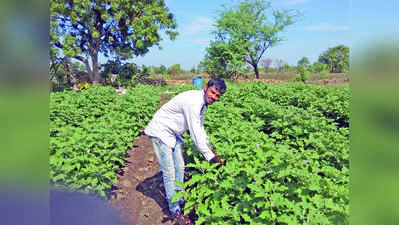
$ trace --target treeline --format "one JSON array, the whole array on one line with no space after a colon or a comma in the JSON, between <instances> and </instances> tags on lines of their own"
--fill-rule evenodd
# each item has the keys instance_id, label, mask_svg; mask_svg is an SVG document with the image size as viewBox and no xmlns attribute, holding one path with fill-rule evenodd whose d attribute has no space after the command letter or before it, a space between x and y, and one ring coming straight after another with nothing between
<instances>
[{"instance_id":1,"label":"treeline","mask_svg":"<svg viewBox=\"0 0 399 225\"><path fill-rule=\"evenodd\" d=\"M53 91L62 90L66 87L85 88L92 84L96 84L100 82L115 86L131 84L152 74L165 74L167 78L188 72L195 73L205 73L212 77L220 77L230 79L240 74L249 73L257 79L262 69L261 60L265 58L269 49L281 43L284 38L280 35L302 15L298 10L272 10L271 3L261 0L247 0L230 5L225 5L216 16L215 25L211 31L212 37L203 60L196 66L187 71L183 70L179 63L168 67L162 65L156 66L139 65L132 63L135 57L146 55L154 45L160 47L162 32L165 39L175 40L177 34L177 23L173 14L162 0L151 0L146 2L121 0L117 3L112 1L97 1L93 0L77 1L51 0L50 5L50 75L51 87ZM306 60L295 70L301 80L306 80L306 73L313 70L324 71L323 73L346 71L349 66L349 48L341 45L331 48L321 55L316 65L306 65ZM279 72L293 68L279 59L275 68ZM105 63L101 64L100 55L109 59ZM273 17L266 16L271 12ZM325 69L321 64L326 65Z\"/></svg>"},{"instance_id":2,"label":"treeline","mask_svg":"<svg viewBox=\"0 0 399 225\"><path fill-rule=\"evenodd\" d=\"M329 73L346 72L349 68L349 48L343 45L340 45L329 49L321 54L317 62L311 65L306 57L302 59L295 68L285 63L280 59L276 59L274 70L270 67L272 60L265 57L269 49L279 44L283 39L280 34L289 26L296 22L301 13L294 10L272 10L274 18L270 19L267 15L271 10L271 3L260 0L254 0L252 1L242 1L234 5L227 6L217 15L214 27L212 33L214 36L206 50L205 56L201 63L204 70L212 76L216 76L226 78L234 78L237 74L241 74L251 71L255 78L259 80L262 70L267 72L274 71L278 72L292 70L292 69L298 73L298 80L306 81L309 72L314 71L319 73L322 72L324 77Z\"/></svg>"},{"instance_id":3,"label":"treeline","mask_svg":"<svg viewBox=\"0 0 399 225\"><path fill-rule=\"evenodd\" d=\"M309 80L309 72L319 73L320 79L328 79L330 73L343 73L349 71L349 52L350 52L348 47L344 45L340 45L330 48L319 56L318 60L311 65L307 57L304 57L299 60L297 68L298 73L297 80L304 81Z\"/></svg>"},{"instance_id":4,"label":"treeline","mask_svg":"<svg viewBox=\"0 0 399 225\"><path fill-rule=\"evenodd\" d=\"M109 60L99 66L99 73L100 77L98 81L106 85L117 87L127 87L142 81L149 76L161 76L162 78L171 79L184 74L189 74L194 75L202 72L199 67L193 67L189 70L184 70L179 63L169 67L162 65L158 66L152 65L147 66L143 64L140 66L131 62L127 62L117 58ZM91 84L88 72L84 64L77 60L72 61L68 56L60 60L51 64L50 65L50 75L51 91L61 91L67 89L87 89Z\"/></svg>"}]
</instances>

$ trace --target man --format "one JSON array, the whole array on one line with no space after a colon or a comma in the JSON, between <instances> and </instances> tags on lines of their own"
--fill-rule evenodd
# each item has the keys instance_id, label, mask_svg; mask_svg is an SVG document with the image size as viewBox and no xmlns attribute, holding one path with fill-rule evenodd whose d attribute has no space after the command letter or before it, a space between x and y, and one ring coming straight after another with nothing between
<instances>
[{"instance_id":1,"label":"man","mask_svg":"<svg viewBox=\"0 0 399 225\"><path fill-rule=\"evenodd\" d=\"M185 221L190 224L189 220L182 212L184 202L182 198L174 202L171 201L175 192L182 191L180 187L176 186L173 182L177 181L183 183L184 175L184 162L182 154L182 141L181 134L188 129L197 148L208 161L223 165L220 159L212 150L212 145L208 142L206 133L203 124L204 114L206 107L219 100L220 96L225 93L226 89L225 83L222 79L212 78L205 86L203 90L192 90L181 93L173 98L162 106L156 113L144 131L151 141L163 175L163 180L168 201L170 212L175 219Z\"/></svg>"}]
</instances>

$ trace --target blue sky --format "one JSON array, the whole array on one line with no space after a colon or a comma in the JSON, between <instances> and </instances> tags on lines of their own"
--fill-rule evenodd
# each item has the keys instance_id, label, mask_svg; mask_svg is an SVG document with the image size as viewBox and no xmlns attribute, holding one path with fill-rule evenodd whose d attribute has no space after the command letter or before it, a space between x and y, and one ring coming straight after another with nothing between
<instances>
[{"instance_id":1,"label":"blue sky","mask_svg":"<svg viewBox=\"0 0 399 225\"><path fill-rule=\"evenodd\" d=\"M291 65L296 65L299 59L306 55L312 64L321 53L331 47L341 44L351 47L351 36L353 29L350 19L351 15L350 4L354 1L344 0L272 0L270 9L297 9L301 11L302 15L297 22L287 27L285 31L280 35L285 40L278 45L265 51L264 57L275 59L281 59L285 62ZM169 9L175 16L178 26L178 32L180 33L174 41L170 41L166 39L160 43L162 49L160 50L155 46L150 49L150 52L143 56L136 57L132 61L139 65L143 64L159 66L160 65L170 66L174 64L181 64L182 68L187 69L197 66L204 57L206 47L213 38L210 33L218 11L223 9L222 4L231 4L231 0L220 0L216 1L208 0L195 1L173 0L166 0L166 4Z\"/></svg>"}]
</instances>

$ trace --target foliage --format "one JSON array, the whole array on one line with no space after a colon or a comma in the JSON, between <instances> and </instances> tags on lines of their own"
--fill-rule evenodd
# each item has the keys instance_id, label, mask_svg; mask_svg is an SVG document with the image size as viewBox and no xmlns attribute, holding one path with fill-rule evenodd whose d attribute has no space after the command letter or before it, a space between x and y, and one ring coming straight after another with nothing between
<instances>
[{"instance_id":1,"label":"foliage","mask_svg":"<svg viewBox=\"0 0 399 225\"><path fill-rule=\"evenodd\" d=\"M71 74L69 61L67 61L64 59L58 59L60 60L56 62L52 62L52 64L50 64L49 77L50 81L52 81L52 84L56 82L56 83L61 84L66 84L66 86L71 86Z\"/></svg>"},{"instance_id":2,"label":"foliage","mask_svg":"<svg viewBox=\"0 0 399 225\"><path fill-rule=\"evenodd\" d=\"M168 73L174 76L181 74L183 72L181 68L180 64L176 64L172 65L168 70Z\"/></svg>"},{"instance_id":3,"label":"foliage","mask_svg":"<svg viewBox=\"0 0 399 225\"><path fill-rule=\"evenodd\" d=\"M72 62L71 66L71 70L73 74L75 74L79 72L84 72L86 69L84 64L83 64L79 61L76 61Z\"/></svg>"},{"instance_id":4,"label":"foliage","mask_svg":"<svg viewBox=\"0 0 399 225\"><path fill-rule=\"evenodd\" d=\"M311 68L309 68L312 72L319 73L322 71L327 70L327 65L319 62L314 62L314 64L309 67Z\"/></svg>"},{"instance_id":5,"label":"foliage","mask_svg":"<svg viewBox=\"0 0 399 225\"><path fill-rule=\"evenodd\" d=\"M116 172L125 164L123 160L127 151L131 147L133 139L138 136L157 108L160 98L159 90L151 86L137 85L136 87L129 89L125 95L118 96L114 88L99 86L92 87L80 92L63 92L51 93L50 106L50 181L57 186L66 186L74 190L79 190L90 193L97 193L104 196L117 181Z\"/></svg>"},{"instance_id":6,"label":"foliage","mask_svg":"<svg viewBox=\"0 0 399 225\"><path fill-rule=\"evenodd\" d=\"M348 126L349 104L349 88L318 87L300 84L270 86L263 83L250 83L240 88L229 86L226 94L221 97L221 101L215 103L207 109L204 121L209 137L225 164L217 170L216 165L205 162L186 133L185 143L191 162L185 166L191 169L190 174L191 178L184 184L185 192L182 194L186 200L185 210L187 214L193 207L198 217L197 224L348 224L349 216L349 131Z\"/></svg>"},{"instance_id":7,"label":"foliage","mask_svg":"<svg viewBox=\"0 0 399 225\"><path fill-rule=\"evenodd\" d=\"M310 62L308 58L307 57L303 57L298 61L297 65L299 66L302 65L306 66L310 65Z\"/></svg>"},{"instance_id":8,"label":"foliage","mask_svg":"<svg viewBox=\"0 0 399 225\"><path fill-rule=\"evenodd\" d=\"M135 76L139 73L139 69L136 64L132 63L123 63L119 58L115 58L117 59L109 60L105 63L101 65L100 69L100 73L101 77L105 79L108 78L113 75L117 75L119 77L119 81L122 82L130 81L131 80L133 76ZM107 79L108 83L112 85L113 82L110 83L110 79Z\"/></svg>"},{"instance_id":9,"label":"foliage","mask_svg":"<svg viewBox=\"0 0 399 225\"><path fill-rule=\"evenodd\" d=\"M224 8L217 18L214 33L215 39L207 50L207 55L205 60L212 73L222 75L230 75L234 73L240 73L241 67L247 63L252 66L257 79L259 77L258 64L265 51L270 47L274 46L283 40L279 35L286 27L294 22L293 19L299 14L295 11L290 10L278 11L276 10L272 12L274 18L271 20L265 15L271 4L260 0L246 0L240 2L236 5ZM224 69L230 70L229 73L225 74Z\"/></svg>"},{"instance_id":10,"label":"foliage","mask_svg":"<svg viewBox=\"0 0 399 225\"><path fill-rule=\"evenodd\" d=\"M265 67L264 72L268 73L272 73L276 72L276 69L272 67L270 67L266 69Z\"/></svg>"},{"instance_id":11,"label":"foliage","mask_svg":"<svg viewBox=\"0 0 399 225\"><path fill-rule=\"evenodd\" d=\"M309 70L307 66L301 65L302 66L298 66L297 69L299 73L300 79L301 81L305 81L309 80Z\"/></svg>"},{"instance_id":12,"label":"foliage","mask_svg":"<svg viewBox=\"0 0 399 225\"><path fill-rule=\"evenodd\" d=\"M187 168L190 178L184 185L185 192L180 194L186 199L185 213L189 213L193 208L198 218L195 224L348 224L349 208L349 86L335 88L326 86L320 87L302 84L272 85L258 83L237 84L227 83L227 91L220 100L209 107L205 115L204 124L211 142L215 145L217 152L226 165L219 168L203 159L186 132L184 145L187 150L188 158ZM78 93L74 92L52 93L50 103L50 182L60 185L65 185L76 190L105 194L117 180L115 174L124 164L123 158L131 145L132 139L138 135L154 113L158 105L161 88L139 85L122 95L117 95L114 89L107 87L93 87ZM177 94L187 90L195 89L195 85L174 86L173 91Z\"/></svg>"},{"instance_id":13,"label":"foliage","mask_svg":"<svg viewBox=\"0 0 399 225\"><path fill-rule=\"evenodd\" d=\"M327 65L331 73L336 73L347 72L349 69L349 49L347 46L343 45L338 45L329 49L320 55L318 60L319 62Z\"/></svg>"},{"instance_id":14,"label":"foliage","mask_svg":"<svg viewBox=\"0 0 399 225\"><path fill-rule=\"evenodd\" d=\"M284 63L283 66L283 70L287 72L288 71L290 71L292 67L288 64L286 63Z\"/></svg>"},{"instance_id":15,"label":"foliage","mask_svg":"<svg viewBox=\"0 0 399 225\"><path fill-rule=\"evenodd\" d=\"M143 55L148 52L150 47L154 45L158 45L162 39L159 31L165 30L166 36L173 40L178 33L174 31L177 26L172 14L168 10L163 0L149 0L144 2L136 0L103 1L91 0L77 0L73 1L63 0L52 0L50 3L50 44L51 48L50 52L51 58L55 58L61 55L71 57L84 63L89 75L90 81L98 81L99 77L98 58L98 54L101 53L106 57L116 55L126 59L136 56Z\"/></svg>"},{"instance_id":16,"label":"foliage","mask_svg":"<svg viewBox=\"0 0 399 225\"><path fill-rule=\"evenodd\" d=\"M146 77L150 75L150 67L146 66L143 64L141 66L141 70L138 75L139 75L138 78L142 78Z\"/></svg>"},{"instance_id":17,"label":"foliage","mask_svg":"<svg viewBox=\"0 0 399 225\"><path fill-rule=\"evenodd\" d=\"M157 68L157 66L153 66L151 72L151 74L167 74L168 72L168 70L166 66L162 65L158 66Z\"/></svg>"},{"instance_id":18,"label":"foliage","mask_svg":"<svg viewBox=\"0 0 399 225\"><path fill-rule=\"evenodd\" d=\"M71 90L74 84L79 83L85 83L85 81L81 79L81 75L85 73L85 67L80 61L73 60L69 57L62 57L54 58L54 57L50 59L50 64L49 77L50 79L51 91L56 91Z\"/></svg>"},{"instance_id":19,"label":"foliage","mask_svg":"<svg viewBox=\"0 0 399 225\"><path fill-rule=\"evenodd\" d=\"M234 44L232 43L227 44L220 41L211 41L210 46L206 50L205 59L200 63L200 67L204 69L202 70L207 73L212 77L226 78L228 79L233 77L237 73L243 73L244 71L243 66L244 68L245 63L243 60L243 56L245 52L244 42ZM238 40L233 40L236 42Z\"/></svg>"},{"instance_id":20,"label":"foliage","mask_svg":"<svg viewBox=\"0 0 399 225\"><path fill-rule=\"evenodd\" d=\"M329 79L330 75L329 71L327 70L323 70L319 72L319 75L320 79Z\"/></svg>"},{"instance_id":21,"label":"foliage","mask_svg":"<svg viewBox=\"0 0 399 225\"><path fill-rule=\"evenodd\" d=\"M150 75L150 67L143 65L139 67L134 63L123 62L118 58L113 60L109 60L105 63L101 65L101 71L100 73L101 77L105 79L107 84L114 86L120 85L128 87L133 84L135 80L139 80L146 77Z\"/></svg>"}]
</instances>

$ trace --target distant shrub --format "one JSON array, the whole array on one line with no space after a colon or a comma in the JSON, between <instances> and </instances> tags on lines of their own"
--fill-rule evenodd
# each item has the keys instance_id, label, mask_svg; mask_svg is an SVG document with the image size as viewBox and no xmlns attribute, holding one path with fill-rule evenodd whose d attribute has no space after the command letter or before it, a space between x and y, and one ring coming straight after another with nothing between
<instances>
[{"instance_id":1,"label":"distant shrub","mask_svg":"<svg viewBox=\"0 0 399 225\"><path fill-rule=\"evenodd\" d=\"M295 81L296 80L298 82L302 81L302 79L299 73L298 75L297 73Z\"/></svg>"},{"instance_id":2,"label":"distant shrub","mask_svg":"<svg viewBox=\"0 0 399 225\"><path fill-rule=\"evenodd\" d=\"M307 66L301 65L297 67L300 77L301 81L305 81L309 80L309 72Z\"/></svg>"},{"instance_id":3,"label":"distant shrub","mask_svg":"<svg viewBox=\"0 0 399 225\"><path fill-rule=\"evenodd\" d=\"M327 71L329 70L323 70L321 71L320 71L319 75L320 79L329 79L330 75L331 74Z\"/></svg>"}]
</instances>

